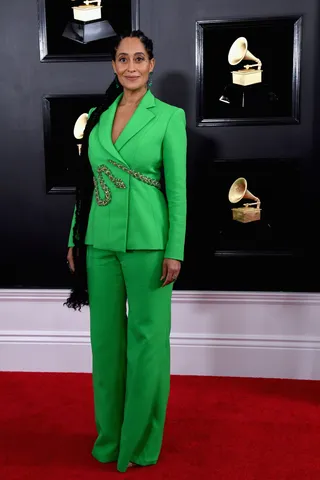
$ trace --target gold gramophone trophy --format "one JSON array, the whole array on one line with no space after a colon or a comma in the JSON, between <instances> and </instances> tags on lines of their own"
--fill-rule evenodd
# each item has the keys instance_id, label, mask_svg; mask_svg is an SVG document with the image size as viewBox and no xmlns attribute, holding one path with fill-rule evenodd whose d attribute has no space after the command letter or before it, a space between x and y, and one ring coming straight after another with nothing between
<instances>
[{"instance_id":1,"label":"gold gramophone trophy","mask_svg":"<svg viewBox=\"0 0 320 480\"><path fill-rule=\"evenodd\" d=\"M116 33L108 21L102 19L102 0L84 0L82 5L72 7L73 13L73 21L69 21L63 33L64 37L82 44L87 44L91 42L111 37L116 35Z\"/></svg>"},{"instance_id":2,"label":"gold gramophone trophy","mask_svg":"<svg viewBox=\"0 0 320 480\"><path fill-rule=\"evenodd\" d=\"M263 82L262 81L262 72L261 68L262 64L261 60L254 56L248 49L248 40L244 37L240 37L235 40L230 49L228 55L228 60L229 64L233 66L238 64L244 60L256 62L257 63L244 65L242 69L232 71L232 79L233 83L242 86L246 86Z\"/></svg>"},{"instance_id":3,"label":"gold gramophone trophy","mask_svg":"<svg viewBox=\"0 0 320 480\"><path fill-rule=\"evenodd\" d=\"M261 218L261 210L260 206L261 204L260 199L252 194L247 188L247 182L245 178L241 177L234 182L230 188L228 196L230 203L237 203L244 198L254 200L254 202L248 203L244 203L242 207L236 208L232 208L233 220L243 223L246 223L262 219Z\"/></svg>"},{"instance_id":4,"label":"gold gramophone trophy","mask_svg":"<svg viewBox=\"0 0 320 480\"><path fill-rule=\"evenodd\" d=\"M74 136L77 140L82 140L84 135L84 133L88 119L88 113L84 113L80 115L75 123L73 132ZM82 143L78 142L77 144L79 156L81 153Z\"/></svg>"}]
</instances>

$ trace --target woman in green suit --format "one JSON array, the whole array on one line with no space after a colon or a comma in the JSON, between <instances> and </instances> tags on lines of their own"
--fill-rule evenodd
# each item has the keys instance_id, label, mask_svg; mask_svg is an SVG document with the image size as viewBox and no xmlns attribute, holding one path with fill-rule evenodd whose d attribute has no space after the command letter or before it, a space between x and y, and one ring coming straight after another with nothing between
<instances>
[{"instance_id":1,"label":"woman in green suit","mask_svg":"<svg viewBox=\"0 0 320 480\"><path fill-rule=\"evenodd\" d=\"M89 112L82 143L75 209L69 241L68 262L73 274L74 285L66 305L80 310L83 305L90 305L90 330L92 353L94 400L97 435L92 454L100 462L117 462L118 471L125 472L128 466L156 464L160 453L170 384L170 342L172 286L180 271L180 263L183 259L186 224L186 134L184 111L156 99L148 88L155 64L152 41L139 30L119 39L114 51L112 64L116 78L106 93L104 102ZM163 168L165 196L161 188L161 172Z\"/></svg>"}]
</instances>

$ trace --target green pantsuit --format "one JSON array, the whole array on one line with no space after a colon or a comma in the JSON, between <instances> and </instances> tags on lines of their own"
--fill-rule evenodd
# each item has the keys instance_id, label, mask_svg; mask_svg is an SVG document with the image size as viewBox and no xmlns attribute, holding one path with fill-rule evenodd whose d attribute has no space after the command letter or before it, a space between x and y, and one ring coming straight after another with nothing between
<instances>
[{"instance_id":1,"label":"green pantsuit","mask_svg":"<svg viewBox=\"0 0 320 480\"><path fill-rule=\"evenodd\" d=\"M91 339L93 358L93 378L95 413L98 436L93 449L93 456L101 462L118 461L118 471L125 471L130 461L142 465L150 465L157 462L161 447L169 391L170 373L170 320L172 284L162 288L160 280L162 269L163 251L134 251L123 253L117 253L88 247L88 280L91 316ZM128 317L126 313L126 299L128 299Z\"/></svg>"},{"instance_id":2,"label":"green pantsuit","mask_svg":"<svg viewBox=\"0 0 320 480\"><path fill-rule=\"evenodd\" d=\"M184 110L159 101L148 90L115 143L112 142L112 125L122 93L101 116L89 137L89 158L93 172L95 188L86 232L88 278L95 414L98 435L93 448L93 457L102 462L117 461L119 471L124 472L130 462L148 466L157 462L161 448L169 390L170 374L170 333L172 284L162 288L161 276L164 258L183 260L186 225L186 127ZM74 214L69 239L69 247L74 246L73 236ZM166 197L162 191L160 182L163 168ZM125 308L128 300L128 316Z\"/></svg>"}]
</instances>

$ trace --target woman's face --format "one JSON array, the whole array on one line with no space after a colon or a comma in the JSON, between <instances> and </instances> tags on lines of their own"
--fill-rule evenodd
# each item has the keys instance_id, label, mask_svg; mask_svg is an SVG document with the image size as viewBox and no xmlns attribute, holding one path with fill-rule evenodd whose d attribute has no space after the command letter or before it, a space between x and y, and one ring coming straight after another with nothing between
<instances>
[{"instance_id":1,"label":"woman's face","mask_svg":"<svg viewBox=\"0 0 320 480\"><path fill-rule=\"evenodd\" d=\"M149 78L149 74L153 71L155 62L153 58L150 60L147 52L142 42L137 38L126 37L121 41L117 50L115 61L112 61L113 68L118 78L119 83L126 89L133 91L138 90L146 86Z\"/></svg>"}]
</instances>

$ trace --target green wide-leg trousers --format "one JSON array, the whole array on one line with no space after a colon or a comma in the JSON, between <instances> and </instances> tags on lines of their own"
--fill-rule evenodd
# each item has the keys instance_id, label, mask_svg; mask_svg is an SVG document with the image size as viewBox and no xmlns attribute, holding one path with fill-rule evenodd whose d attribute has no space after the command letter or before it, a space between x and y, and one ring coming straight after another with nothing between
<instances>
[{"instance_id":1,"label":"green wide-leg trousers","mask_svg":"<svg viewBox=\"0 0 320 480\"><path fill-rule=\"evenodd\" d=\"M92 371L96 427L98 435L91 454L100 462L117 462L118 471L125 472L130 461L139 465L151 465L157 462L161 449L170 385L170 341L172 284L162 288L161 279L164 251L131 251L124 253L117 253L98 249L88 246L87 259L88 283L90 306L90 329L92 353ZM128 314L125 306L128 301Z\"/></svg>"}]
</instances>

